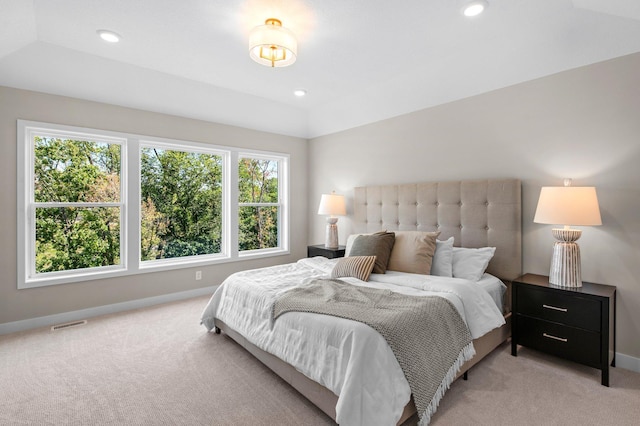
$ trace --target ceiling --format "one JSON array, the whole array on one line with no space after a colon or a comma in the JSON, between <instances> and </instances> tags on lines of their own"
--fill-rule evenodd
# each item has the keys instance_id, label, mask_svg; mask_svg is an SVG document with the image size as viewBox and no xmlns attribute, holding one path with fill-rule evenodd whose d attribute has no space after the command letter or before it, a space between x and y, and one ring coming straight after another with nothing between
<instances>
[{"instance_id":1,"label":"ceiling","mask_svg":"<svg viewBox=\"0 0 640 426\"><path fill-rule=\"evenodd\" d=\"M640 0L489 0L489 8L479 17L468 18L460 14L463 0L111 0L0 0L0 85L98 101L305 138L316 137L493 90L581 66L640 51ZM298 37L298 61L290 67L273 69L253 62L248 56L248 37L250 30L272 16L277 18ZM107 44L96 35L97 29L109 29L123 36L119 44ZM292 94L295 88L307 89L308 94L300 99Z\"/></svg>"}]
</instances>

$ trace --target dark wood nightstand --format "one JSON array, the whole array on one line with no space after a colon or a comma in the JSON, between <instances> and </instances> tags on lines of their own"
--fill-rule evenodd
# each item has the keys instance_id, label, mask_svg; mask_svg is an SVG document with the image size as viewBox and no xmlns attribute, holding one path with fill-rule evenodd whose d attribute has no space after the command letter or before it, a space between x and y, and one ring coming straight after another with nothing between
<instances>
[{"instance_id":1,"label":"dark wood nightstand","mask_svg":"<svg viewBox=\"0 0 640 426\"><path fill-rule=\"evenodd\" d=\"M312 245L308 246L307 257L322 256L330 259L334 258L345 257L345 246L340 246L334 249L330 248L326 248L323 244L319 245Z\"/></svg>"},{"instance_id":2,"label":"dark wood nightstand","mask_svg":"<svg viewBox=\"0 0 640 426\"><path fill-rule=\"evenodd\" d=\"M525 274L512 282L512 355L516 357L518 344L571 360L601 370L601 384L609 387L609 365L615 366L615 327L616 305L616 286L611 286L584 282L582 287L574 288L558 287L549 283L548 276Z\"/></svg>"}]
</instances>

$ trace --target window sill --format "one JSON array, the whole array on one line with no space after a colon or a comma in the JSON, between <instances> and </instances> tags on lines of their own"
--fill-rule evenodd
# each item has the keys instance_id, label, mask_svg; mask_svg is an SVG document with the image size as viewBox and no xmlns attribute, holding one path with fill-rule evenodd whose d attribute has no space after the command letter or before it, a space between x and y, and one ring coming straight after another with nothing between
<instances>
[{"instance_id":1,"label":"window sill","mask_svg":"<svg viewBox=\"0 0 640 426\"><path fill-rule=\"evenodd\" d=\"M187 260L177 261L168 260L146 265L142 264L136 269L126 269L123 267L111 267L107 270L80 272L75 273L72 275L60 275L44 277L32 278L19 282L17 288L22 289L36 288L56 285L90 281L100 279L112 278L142 274L163 271L190 268L235 262L239 262L257 259L286 255L290 254L290 250L280 249L267 249L265 250L257 250L238 254L238 256L233 258L225 255L215 255L200 259L195 258Z\"/></svg>"}]
</instances>

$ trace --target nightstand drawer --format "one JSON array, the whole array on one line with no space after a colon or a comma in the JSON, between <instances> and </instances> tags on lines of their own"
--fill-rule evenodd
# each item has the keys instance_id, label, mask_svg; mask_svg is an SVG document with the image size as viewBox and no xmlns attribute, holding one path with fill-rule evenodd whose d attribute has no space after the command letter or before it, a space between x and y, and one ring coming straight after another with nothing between
<instances>
[{"instance_id":1,"label":"nightstand drawer","mask_svg":"<svg viewBox=\"0 0 640 426\"><path fill-rule=\"evenodd\" d=\"M526 274L513 281L512 292L512 329L511 352L513 356L517 356L518 345L526 346L600 369L602 385L609 386L609 366L615 366L615 343L616 287L607 285L585 282L579 288L562 288L552 285L549 281L549 277L535 274Z\"/></svg>"},{"instance_id":2,"label":"nightstand drawer","mask_svg":"<svg viewBox=\"0 0 640 426\"><path fill-rule=\"evenodd\" d=\"M307 257L323 256L330 259L344 257L345 255L345 246L340 246L337 248L327 248L323 245L310 245L307 249Z\"/></svg>"},{"instance_id":3,"label":"nightstand drawer","mask_svg":"<svg viewBox=\"0 0 640 426\"><path fill-rule=\"evenodd\" d=\"M518 315L516 329L519 344L543 351L558 356L582 363L586 365L598 368L601 364L600 352L600 341L601 337L599 333L583 330L533 318Z\"/></svg>"},{"instance_id":4,"label":"nightstand drawer","mask_svg":"<svg viewBox=\"0 0 640 426\"><path fill-rule=\"evenodd\" d=\"M601 304L598 300L589 299L577 296L566 291L562 292L549 291L548 289L542 290L532 287L522 285L518 289L516 302L518 307L518 313L583 329L597 331L601 331Z\"/></svg>"}]
</instances>

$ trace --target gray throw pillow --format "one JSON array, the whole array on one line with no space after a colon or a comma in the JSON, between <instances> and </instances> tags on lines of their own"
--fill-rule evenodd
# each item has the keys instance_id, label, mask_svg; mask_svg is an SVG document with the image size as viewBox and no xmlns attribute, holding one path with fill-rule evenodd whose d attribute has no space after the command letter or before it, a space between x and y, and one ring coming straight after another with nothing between
<instances>
[{"instance_id":1,"label":"gray throw pillow","mask_svg":"<svg viewBox=\"0 0 640 426\"><path fill-rule=\"evenodd\" d=\"M393 248L395 240L395 234L392 232L381 231L373 234L361 235L356 238L351 248L349 256L376 256L375 264L372 273L384 274L386 272L392 248Z\"/></svg>"}]
</instances>

